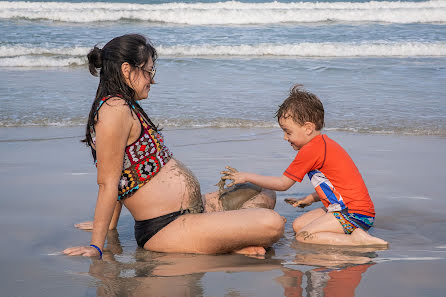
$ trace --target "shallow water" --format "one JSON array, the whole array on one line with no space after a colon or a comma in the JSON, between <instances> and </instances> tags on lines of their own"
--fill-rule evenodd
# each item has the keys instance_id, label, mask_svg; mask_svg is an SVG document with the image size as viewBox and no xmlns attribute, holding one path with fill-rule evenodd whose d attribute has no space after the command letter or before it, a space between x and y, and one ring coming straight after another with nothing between
<instances>
[{"instance_id":1,"label":"shallow water","mask_svg":"<svg viewBox=\"0 0 446 297\"><path fill-rule=\"evenodd\" d=\"M300 83L320 97L326 111L326 129L358 132L427 135L446 135L446 102L444 82L446 75L445 61L441 59L348 59L323 59L201 59L182 58L178 59L162 59L158 61L157 84L152 87L148 100L141 102L154 121L165 127L253 127L264 128L278 127L274 115L278 106L287 96L289 88L296 83ZM0 85L0 100L2 107L0 114L0 126L63 126L82 125L86 120L98 81L89 74L86 67L70 69L0 69L0 80L7 83Z\"/></svg>"},{"instance_id":2,"label":"shallow water","mask_svg":"<svg viewBox=\"0 0 446 297\"><path fill-rule=\"evenodd\" d=\"M265 257L250 257L239 255L193 255L153 253L138 248L133 238L133 221L129 213L124 209L117 231L109 233L107 249L103 261L92 259L59 255L60 251L69 246L89 243L90 233L74 229L73 223L91 219L96 196L95 171L89 151L80 143L82 128L31 128L0 128L0 161L2 174L1 185L4 190L1 196L0 223L3 244L0 258L2 265L0 280L3 296L58 296L63 292L64 296L337 296L386 296L445 296L443 276L446 271L446 234L443 227L446 222L441 210L445 207L442 197L445 187L436 179L420 179L414 172L429 172L433 175L440 175L441 168L434 164L444 163L443 153L446 140L438 137L375 135L330 132L329 136L340 142L352 156L362 173L376 206L377 216L376 224L370 233L391 242L388 250L321 246L300 244L295 241L291 225L293 219L308 209L297 210L282 201L287 197L297 197L311 192L312 186L307 180L284 193L278 193L276 210L287 219L284 237L274 244ZM200 181L203 192L215 191L220 172L225 165L270 175L279 175L287 166L294 154L277 129L214 129L166 129L164 133L168 144L175 156L192 169Z\"/></svg>"}]
</instances>

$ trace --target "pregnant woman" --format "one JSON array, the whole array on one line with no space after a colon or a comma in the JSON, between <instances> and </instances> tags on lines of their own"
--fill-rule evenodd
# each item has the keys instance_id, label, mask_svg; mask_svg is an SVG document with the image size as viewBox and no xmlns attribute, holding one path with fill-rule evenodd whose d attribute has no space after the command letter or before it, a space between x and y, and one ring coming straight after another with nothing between
<instances>
[{"instance_id":1,"label":"pregnant woman","mask_svg":"<svg viewBox=\"0 0 446 297\"><path fill-rule=\"evenodd\" d=\"M210 193L202 197L199 184L192 172L174 157L164 143L162 135L138 103L138 101L146 98L154 81L157 53L153 46L141 35L133 34L114 38L101 49L95 46L88 55L90 73L97 76L98 68L100 80L95 99L89 115L85 142L91 147L97 170L97 182L99 186L90 245L69 248L63 251L68 255L101 256L108 230L116 227L122 204L129 210L135 220L135 237L139 246L147 250L162 252L197 253L207 254L233 252L252 254L264 254L266 247L270 246L283 235L284 222L281 216L269 208L273 208L275 203L275 193L264 189L252 189L249 185L244 189L236 190L222 198L218 193ZM231 203L228 199L236 199L236 203ZM248 187L248 198L240 196L246 195Z\"/></svg>"}]
</instances>

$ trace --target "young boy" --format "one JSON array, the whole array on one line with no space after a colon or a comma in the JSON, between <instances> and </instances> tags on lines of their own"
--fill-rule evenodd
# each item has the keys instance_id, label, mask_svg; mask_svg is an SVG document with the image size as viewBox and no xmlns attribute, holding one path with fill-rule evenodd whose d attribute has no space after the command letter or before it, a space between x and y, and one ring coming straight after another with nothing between
<instances>
[{"instance_id":1,"label":"young boy","mask_svg":"<svg viewBox=\"0 0 446 297\"><path fill-rule=\"evenodd\" d=\"M222 172L224 180L233 180L227 187L237 184L249 182L270 190L284 191L290 188L296 181L301 182L306 173L317 191L301 199L285 199L294 206L305 207L317 201L321 201L324 207L310 211L297 218L293 223L293 228L296 233L296 239L301 242L320 244L345 245L387 245L386 241L369 235L366 231L373 225L375 214L374 207L365 184L356 166L345 150L337 143L321 132L324 125L324 109L322 103L314 94L301 90L299 85L295 85L290 92L289 96L279 108L276 114L279 124L284 132L284 139L289 142L293 149L299 152L282 176L278 177L263 176L252 173L240 172L228 166L226 171Z\"/></svg>"}]
</instances>

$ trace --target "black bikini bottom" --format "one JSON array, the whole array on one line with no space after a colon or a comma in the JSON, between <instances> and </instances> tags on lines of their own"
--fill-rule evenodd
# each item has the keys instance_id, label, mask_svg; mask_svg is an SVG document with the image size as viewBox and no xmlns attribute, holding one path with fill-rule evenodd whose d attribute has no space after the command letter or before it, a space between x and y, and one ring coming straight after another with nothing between
<instances>
[{"instance_id":1,"label":"black bikini bottom","mask_svg":"<svg viewBox=\"0 0 446 297\"><path fill-rule=\"evenodd\" d=\"M139 247L144 247L145 243L162 229L180 216L184 214L189 213L189 210L183 210L181 211L173 212L165 215L154 218L141 221L136 221L135 219L135 224L134 228L135 232L135 238Z\"/></svg>"}]
</instances>

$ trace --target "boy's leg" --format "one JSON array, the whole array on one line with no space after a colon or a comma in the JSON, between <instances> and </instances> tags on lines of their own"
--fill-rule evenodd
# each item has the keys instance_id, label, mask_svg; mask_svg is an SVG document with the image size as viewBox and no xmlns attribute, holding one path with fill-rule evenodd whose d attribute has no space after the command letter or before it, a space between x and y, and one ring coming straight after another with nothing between
<instances>
[{"instance_id":1,"label":"boy's leg","mask_svg":"<svg viewBox=\"0 0 446 297\"><path fill-rule=\"evenodd\" d=\"M317 208L319 209L312 210L308 212L303 214L294 220L293 225L293 229L296 233L300 232L301 229L320 217L326 214L325 210L322 208Z\"/></svg>"},{"instance_id":2,"label":"boy's leg","mask_svg":"<svg viewBox=\"0 0 446 297\"><path fill-rule=\"evenodd\" d=\"M304 227L296 234L296 240L300 242L319 244L342 245L358 246L371 245L388 245L386 241L370 235L365 231L360 228L355 229L351 234L345 234L341 225L332 213L325 213L325 214Z\"/></svg>"}]
</instances>

